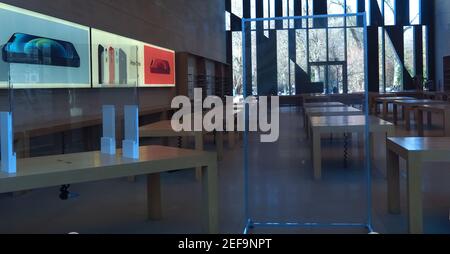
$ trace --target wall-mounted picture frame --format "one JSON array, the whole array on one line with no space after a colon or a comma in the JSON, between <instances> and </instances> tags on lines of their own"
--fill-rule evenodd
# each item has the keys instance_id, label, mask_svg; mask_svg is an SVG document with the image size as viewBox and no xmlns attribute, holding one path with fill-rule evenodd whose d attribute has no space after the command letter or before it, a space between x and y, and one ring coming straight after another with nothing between
<instances>
[{"instance_id":1,"label":"wall-mounted picture frame","mask_svg":"<svg viewBox=\"0 0 450 254\"><path fill-rule=\"evenodd\" d=\"M5 88L9 80L11 87L17 89L50 88L91 88L90 67L90 28L88 27L16 7L0 3L0 23L5 24L0 31L0 87Z\"/></svg>"}]
</instances>

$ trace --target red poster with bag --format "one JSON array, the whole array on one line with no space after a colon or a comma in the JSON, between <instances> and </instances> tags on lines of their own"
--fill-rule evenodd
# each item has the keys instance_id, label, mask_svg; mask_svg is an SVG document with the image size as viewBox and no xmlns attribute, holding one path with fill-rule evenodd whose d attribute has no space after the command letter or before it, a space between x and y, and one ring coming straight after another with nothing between
<instances>
[{"instance_id":1,"label":"red poster with bag","mask_svg":"<svg viewBox=\"0 0 450 254\"><path fill-rule=\"evenodd\" d=\"M169 86L175 86L175 52L168 50L148 45L144 45L144 79L145 83L144 86L158 86L162 87Z\"/></svg>"}]
</instances>

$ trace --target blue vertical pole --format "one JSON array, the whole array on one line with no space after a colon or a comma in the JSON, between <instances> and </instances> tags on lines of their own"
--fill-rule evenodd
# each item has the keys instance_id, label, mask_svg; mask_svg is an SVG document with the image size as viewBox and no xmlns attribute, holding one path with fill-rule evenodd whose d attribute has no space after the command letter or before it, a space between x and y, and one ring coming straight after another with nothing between
<instances>
[{"instance_id":1,"label":"blue vertical pole","mask_svg":"<svg viewBox=\"0 0 450 254\"><path fill-rule=\"evenodd\" d=\"M367 224L370 231L372 231L372 190L371 167L371 154L370 149L372 144L370 144L370 132L369 128L370 124L369 113L370 112L369 105L369 91L368 68L368 47L367 42L368 44L367 23L367 13L364 13L363 18L364 40L364 44L365 80L365 106L366 124L365 129L366 143L365 141L366 156L367 192Z\"/></svg>"},{"instance_id":2,"label":"blue vertical pole","mask_svg":"<svg viewBox=\"0 0 450 254\"><path fill-rule=\"evenodd\" d=\"M249 212L249 171L248 148L248 126L247 122L248 118L248 104L244 103L244 121L245 125L244 134L244 214L246 226L245 233L248 233L248 227L251 226L251 220ZM247 97L247 91L246 56L246 35L245 28L246 20L244 17L242 20L242 53L243 63L242 61L243 69L243 92L244 102Z\"/></svg>"}]
</instances>

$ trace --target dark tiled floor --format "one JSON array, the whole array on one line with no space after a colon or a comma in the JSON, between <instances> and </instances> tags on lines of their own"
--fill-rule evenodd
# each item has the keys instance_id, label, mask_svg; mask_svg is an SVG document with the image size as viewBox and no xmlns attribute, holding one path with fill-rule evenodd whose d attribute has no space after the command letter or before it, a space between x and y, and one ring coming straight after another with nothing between
<instances>
[{"instance_id":1,"label":"dark tiled floor","mask_svg":"<svg viewBox=\"0 0 450 254\"><path fill-rule=\"evenodd\" d=\"M258 222L305 222L328 223L365 223L367 214L366 175L364 169L363 149L358 147L358 139L356 135L349 139L349 166L344 168L344 137L323 138L323 181L312 181L310 146L302 127L302 120L297 108L283 108L281 116L281 135L278 143L268 144L259 144L259 134L250 135L249 150L250 167L249 176L249 209L252 219ZM129 182L125 179L74 185L71 190L79 193L81 197L61 202L58 198L58 188L51 188L36 190L17 197L6 195L0 196L0 233L65 233L74 231L84 233L201 233L200 199L201 187L194 179L194 171L190 170L164 174L162 183L163 193L164 219L160 221L146 221L145 178L138 178L137 183ZM220 225L222 233L242 233L245 221L243 171L243 148L241 144L233 150L226 149L225 160L220 163ZM449 211L450 205L449 164L437 163L426 163L423 182L425 226L426 233L450 233ZM373 188L373 222L375 230L381 233L407 233L405 212L401 215L391 215L387 213L386 203L385 154L383 137L376 137L376 151L374 167L371 173ZM296 228L256 228L253 233L366 233L366 229ZM406 133L400 126L397 131L397 135L414 135L416 132ZM439 126L434 126L429 134L439 135ZM403 180L402 208L406 204L404 192L405 184Z\"/></svg>"}]
</instances>

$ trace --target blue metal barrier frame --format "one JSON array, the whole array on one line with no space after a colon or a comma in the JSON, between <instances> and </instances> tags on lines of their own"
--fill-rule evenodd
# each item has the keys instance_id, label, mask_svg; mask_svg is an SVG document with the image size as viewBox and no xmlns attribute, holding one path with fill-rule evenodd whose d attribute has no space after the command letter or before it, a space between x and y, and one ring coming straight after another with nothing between
<instances>
[{"instance_id":1,"label":"blue metal barrier frame","mask_svg":"<svg viewBox=\"0 0 450 254\"><path fill-rule=\"evenodd\" d=\"M365 159L366 182L367 190L366 188L367 208L366 221L361 223L332 223L298 222L257 222L252 220L249 208L249 143L248 137L249 127L248 123L249 115L249 107L245 103L245 117L244 148L244 211L245 221L244 234L249 234L252 229L259 228L331 228L360 228L367 229L369 233L374 233L372 207L372 188L371 165L371 151L369 142L365 141ZM242 32L243 84L244 98L247 98L247 94L246 45L246 24L250 22L272 21L295 20L306 20L322 18L336 18L359 17L363 19L364 39L365 87L365 100L364 105L366 120L364 136L369 137L369 85L368 74L367 21L367 13L362 13L339 14L325 15L300 16L284 17L262 18L255 18L251 19L245 18L242 19Z\"/></svg>"}]
</instances>

